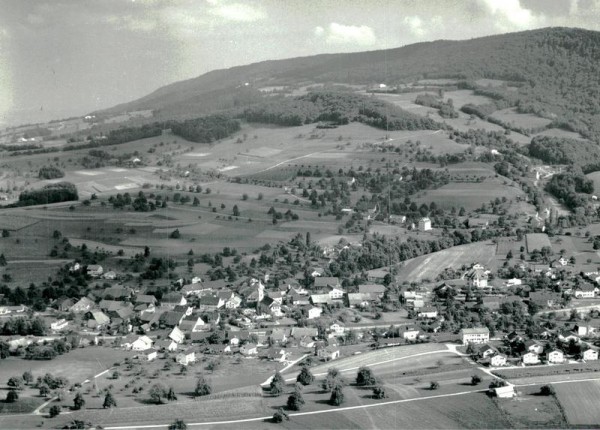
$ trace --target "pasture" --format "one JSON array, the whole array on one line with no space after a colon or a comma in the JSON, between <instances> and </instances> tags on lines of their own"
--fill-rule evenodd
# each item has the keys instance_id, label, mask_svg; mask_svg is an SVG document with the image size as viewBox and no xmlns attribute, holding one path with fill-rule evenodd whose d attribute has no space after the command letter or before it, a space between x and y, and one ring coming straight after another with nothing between
<instances>
[{"instance_id":1,"label":"pasture","mask_svg":"<svg viewBox=\"0 0 600 430\"><path fill-rule=\"evenodd\" d=\"M567 426L557 399L553 396L543 396L539 395L540 386L533 386L529 387L518 387L516 390L519 396L513 399L499 399L495 402L511 423L511 427L518 428L563 428Z\"/></svg>"},{"instance_id":2,"label":"pasture","mask_svg":"<svg viewBox=\"0 0 600 430\"><path fill-rule=\"evenodd\" d=\"M531 233L526 235L526 246L527 252L531 253L535 250L540 250L544 247L552 248L550 241L547 234L543 233Z\"/></svg>"},{"instance_id":3,"label":"pasture","mask_svg":"<svg viewBox=\"0 0 600 430\"><path fill-rule=\"evenodd\" d=\"M600 381L582 381L584 382L556 384L553 386L556 392L556 396L562 407L569 425L574 426L593 426L598 427L600 424L600 410L596 407L597 399L600 398Z\"/></svg>"},{"instance_id":4,"label":"pasture","mask_svg":"<svg viewBox=\"0 0 600 430\"><path fill-rule=\"evenodd\" d=\"M452 182L438 188L419 193L415 200L418 204L435 202L439 208L448 209L454 207L458 208L463 207L468 211L480 208L482 204L486 204L495 198L500 198L504 197L509 200L513 200L523 195L523 191L516 186L506 185L500 180L493 178L489 178L481 182ZM457 170L450 170L450 174L456 174Z\"/></svg>"},{"instance_id":5,"label":"pasture","mask_svg":"<svg viewBox=\"0 0 600 430\"><path fill-rule=\"evenodd\" d=\"M542 118L532 114L526 114L518 113L515 108L508 108L494 112L491 117L511 126L526 129L538 129L546 126L552 122L550 119Z\"/></svg>"},{"instance_id":6,"label":"pasture","mask_svg":"<svg viewBox=\"0 0 600 430\"><path fill-rule=\"evenodd\" d=\"M397 280L411 282L420 282L424 280L435 280L442 271L447 268L452 268L457 269L465 265L469 266L476 262L488 267L495 261L496 248L495 244L488 242L479 242L455 247L407 260L398 268Z\"/></svg>"}]
</instances>

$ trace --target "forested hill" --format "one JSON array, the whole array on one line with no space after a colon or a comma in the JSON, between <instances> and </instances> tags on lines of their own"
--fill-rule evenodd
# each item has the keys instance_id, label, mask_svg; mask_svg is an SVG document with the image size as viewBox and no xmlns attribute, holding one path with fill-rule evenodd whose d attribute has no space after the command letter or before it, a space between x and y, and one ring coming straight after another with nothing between
<instances>
[{"instance_id":1,"label":"forested hill","mask_svg":"<svg viewBox=\"0 0 600 430\"><path fill-rule=\"evenodd\" d=\"M491 96L508 101L506 105L518 107L520 112L532 112L564 122L565 126L597 140L600 136L600 33L586 30L563 28L549 28L487 37L463 41L438 41L411 45L395 49L357 53L324 55L265 62L210 72L199 77L165 86L139 100L110 109L111 112L144 109L154 109L176 112L184 105L187 110L196 106L201 110L209 99L215 106L250 105L257 100L258 94L251 89L269 85L292 85L307 81L367 84L386 82L388 86L421 78L451 77L461 79L468 85L478 78L496 78L520 83L518 90L496 89ZM244 87L243 83L249 83L251 87Z\"/></svg>"}]
</instances>

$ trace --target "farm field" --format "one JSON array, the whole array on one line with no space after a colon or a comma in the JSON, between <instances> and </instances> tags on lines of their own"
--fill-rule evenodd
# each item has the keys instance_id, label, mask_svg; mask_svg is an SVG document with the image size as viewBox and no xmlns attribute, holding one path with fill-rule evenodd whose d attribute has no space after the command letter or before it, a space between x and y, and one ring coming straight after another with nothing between
<instances>
[{"instance_id":1,"label":"farm field","mask_svg":"<svg viewBox=\"0 0 600 430\"><path fill-rule=\"evenodd\" d=\"M586 381L584 382L557 384L553 385L556 392L556 396L562 407L569 425L576 426L596 426L600 425L600 411L595 406L596 401L600 396L600 381Z\"/></svg>"},{"instance_id":2,"label":"farm field","mask_svg":"<svg viewBox=\"0 0 600 430\"><path fill-rule=\"evenodd\" d=\"M532 252L534 250L540 250L544 247L552 247L549 239L547 234L543 233L531 233L526 235L526 248L528 252Z\"/></svg>"},{"instance_id":3,"label":"farm field","mask_svg":"<svg viewBox=\"0 0 600 430\"><path fill-rule=\"evenodd\" d=\"M513 399L497 399L496 403L501 411L503 411L506 417L514 428L563 428L568 427L557 399L553 396L543 396L539 395L540 386L533 386L531 387L520 387L517 389L518 397Z\"/></svg>"},{"instance_id":4,"label":"farm field","mask_svg":"<svg viewBox=\"0 0 600 430\"><path fill-rule=\"evenodd\" d=\"M532 114L526 114L518 113L515 108L507 108L495 112L490 116L507 124L525 129L534 129L546 126L552 122L550 119L542 118Z\"/></svg>"},{"instance_id":5,"label":"farm field","mask_svg":"<svg viewBox=\"0 0 600 430\"><path fill-rule=\"evenodd\" d=\"M495 261L496 247L492 242L480 242L476 243L463 245L407 260L398 268L397 279L408 282L418 282L426 279L433 281L446 268L459 268L463 265L470 265L474 262L478 262L484 266L488 267Z\"/></svg>"},{"instance_id":6,"label":"farm field","mask_svg":"<svg viewBox=\"0 0 600 430\"><path fill-rule=\"evenodd\" d=\"M538 133L532 136L544 136L557 137L582 140L587 140L578 133L570 131L557 128L549 128Z\"/></svg>"},{"instance_id":7,"label":"farm field","mask_svg":"<svg viewBox=\"0 0 600 430\"><path fill-rule=\"evenodd\" d=\"M505 197L510 200L523 195L523 191L514 186L505 185L499 180L491 178L481 182L453 182L439 188L420 193L420 197L415 200L419 203L417 204L435 202L440 207L446 209L455 206L463 207L467 210L473 210L481 207L482 203L489 203L489 201L496 197L500 198Z\"/></svg>"}]
</instances>

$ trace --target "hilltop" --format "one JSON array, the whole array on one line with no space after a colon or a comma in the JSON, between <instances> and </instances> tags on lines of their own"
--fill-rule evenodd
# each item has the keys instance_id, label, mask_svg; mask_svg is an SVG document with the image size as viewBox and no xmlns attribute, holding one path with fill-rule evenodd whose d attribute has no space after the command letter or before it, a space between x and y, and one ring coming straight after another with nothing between
<instances>
[{"instance_id":1,"label":"hilltop","mask_svg":"<svg viewBox=\"0 0 600 430\"><path fill-rule=\"evenodd\" d=\"M116 106L100 113L106 114L147 109L154 109L157 116L165 118L203 114L262 103L265 97L259 90L263 88L287 87L294 88L312 84L343 84L370 85L385 83L388 88L395 88L422 79L455 79L465 88L483 88L475 82L480 79L495 79L504 81L506 85L487 89L487 95L508 107L516 107L520 113L533 113L553 120L563 127L596 139L600 132L600 77L597 64L600 57L600 33L581 29L563 28L546 28L536 30L485 37L462 41L443 40L415 44L388 50L339 54L329 54L257 63L223 70L215 70L195 78L167 85L140 99Z\"/></svg>"}]
</instances>

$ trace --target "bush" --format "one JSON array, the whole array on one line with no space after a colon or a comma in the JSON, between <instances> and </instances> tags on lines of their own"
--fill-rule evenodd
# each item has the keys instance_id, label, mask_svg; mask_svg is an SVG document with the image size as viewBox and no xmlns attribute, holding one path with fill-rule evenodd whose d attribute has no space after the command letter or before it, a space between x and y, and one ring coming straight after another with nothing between
<instances>
[{"instance_id":1,"label":"bush","mask_svg":"<svg viewBox=\"0 0 600 430\"><path fill-rule=\"evenodd\" d=\"M279 410L275 412L272 419L274 423L279 423L283 422L284 419L289 420L289 417L281 407Z\"/></svg>"},{"instance_id":2,"label":"bush","mask_svg":"<svg viewBox=\"0 0 600 430\"><path fill-rule=\"evenodd\" d=\"M19 398L17 391L11 389L7 394L6 399L5 398L6 403L12 403L16 402Z\"/></svg>"},{"instance_id":3,"label":"bush","mask_svg":"<svg viewBox=\"0 0 600 430\"><path fill-rule=\"evenodd\" d=\"M554 395L555 393L554 387L550 385L545 385L540 388L540 394L546 396Z\"/></svg>"},{"instance_id":4,"label":"bush","mask_svg":"<svg viewBox=\"0 0 600 430\"><path fill-rule=\"evenodd\" d=\"M209 382L204 376L205 375L200 375L198 378L195 390L195 395L197 396L201 396L208 395L212 392L212 388Z\"/></svg>"},{"instance_id":5,"label":"bush","mask_svg":"<svg viewBox=\"0 0 600 430\"><path fill-rule=\"evenodd\" d=\"M356 384L360 386L364 386L375 385L377 381L371 369L365 366L359 368L356 379Z\"/></svg>"},{"instance_id":6,"label":"bush","mask_svg":"<svg viewBox=\"0 0 600 430\"><path fill-rule=\"evenodd\" d=\"M375 386L373 389L373 397L376 399L382 399L387 397L387 395L384 387L382 386Z\"/></svg>"},{"instance_id":7,"label":"bush","mask_svg":"<svg viewBox=\"0 0 600 430\"><path fill-rule=\"evenodd\" d=\"M61 414L62 408L56 404L49 409L49 414L50 418L53 418Z\"/></svg>"},{"instance_id":8,"label":"bush","mask_svg":"<svg viewBox=\"0 0 600 430\"><path fill-rule=\"evenodd\" d=\"M303 366L297 378L297 382L301 383L301 384L306 386L311 384L314 380L314 376L306 366Z\"/></svg>"},{"instance_id":9,"label":"bush","mask_svg":"<svg viewBox=\"0 0 600 430\"><path fill-rule=\"evenodd\" d=\"M330 405L335 406L339 406L343 403L344 399L343 386L340 384L338 384L333 387L330 398L329 403Z\"/></svg>"},{"instance_id":10,"label":"bush","mask_svg":"<svg viewBox=\"0 0 600 430\"><path fill-rule=\"evenodd\" d=\"M298 411L304 406L305 402L302 395L299 391L295 391L295 392L291 394L288 398L287 403L287 407L291 410Z\"/></svg>"},{"instance_id":11,"label":"bush","mask_svg":"<svg viewBox=\"0 0 600 430\"><path fill-rule=\"evenodd\" d=\"M187 428L187 424L182 420L178 419L169 425L168 429L171 430L186 430Z\"/></svg>"},{"instance_id":12,"label":"bush","mask_svg":"<svg viewBox=\"0 0 600 430\"><path fill-rule=\"evenodd\" d=\"M473 375L471 378L471 384L475 386L482 382L482 378L478 375Z\"/></svg>"},{"instance_id":13,"label":"bush","mask_svg":"<svg viewBox=\"0 0 600 430\"><path fill-rule=\"evenodd\" d=\"M437 390L439 387L439 383L436 381L431 381L430 384L430 390Z\"/></svg>"},{"instance_id":14,"label":"bush","mask_svg":"<svg viewBox=\"0 0 600 430\"><path fill-rule=\"evenodd\" d=\"M41 179L54 179L61 178L65 176L65 173L61 170L54 166L44 166L39 169L38 177Z\"/></svg>"}]
</instances>

